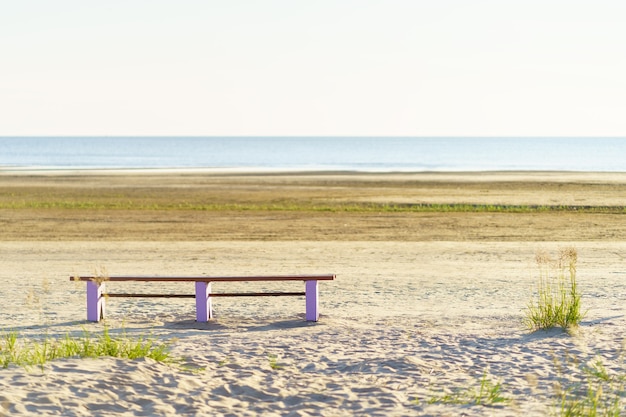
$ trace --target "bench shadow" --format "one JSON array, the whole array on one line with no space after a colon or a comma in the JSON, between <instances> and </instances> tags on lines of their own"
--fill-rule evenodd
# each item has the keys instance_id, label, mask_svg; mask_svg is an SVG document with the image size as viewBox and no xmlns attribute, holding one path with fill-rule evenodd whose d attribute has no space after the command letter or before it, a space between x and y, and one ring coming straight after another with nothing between
<instances>
[{"instance_id":1,"label":"bench shadow","mask_svg":"<svg viewBox=\"0 0 626 417\"><path fill-rule=\"evenodd\" d=\"M62 322L53 324L45 323L46 324L41 324L18 326L13 326L0 328L0 334L4 334L16 331L37 330L43 331L56 328L67 327L71 327L89 324L91 324L91 322L84 320L76 320L74 321ZM82 333L82 327L81 330Z\"/></svg>"},{"instance_id":2,"label":"bench shadow","mask_svg":"<svg viewBox=\"0 0 626 417\"><path fill-rule=\"evenodd\" d=\"M164 329L177 330L187 330L219 331L236 330L248 332L259 332L277 330L285 330L303 328L318 325L318 323L308 321L301 319L294 319L275 321L262 320L256 321L247 319L239 321L231 319L222 321L215 319L205 323L196 322L195 320L170 321L159 327Z\"/></svg>"},{"instance_id":3,"label":"bench shadow","mask_svg":"<svg viewBox=\"0 0 626 417\"><path fill-rule=\"evenodd\" d=\"M106 319L96 323L84 319L54 323L33 324L0 328L0 337L15 332L28 338L37 338L38 336L56 339L66 337L79 338L87 335L99 337L106 328L114 338L120 335L143 335L155 333L157 338L184 338L205 335L227 335L231 333L286 331L301 329L320 325L320 322L310 322L305 320L304 314L290 319L275 320L270 317L234 317L216 318L206 322L197 322L194 318L184 317L172 317L157 324L145 327L132 322L118 323L118 318L108 323Z\"/></svg>"},{"instance_id":4,"label":"bench shadow","mask_svg":"<svg viewBox=\"0 0 626 417\"><path fill-rule=\"evenodd\" d=\"M247 331L254 332L259 332L275 330L279 330L303 328L318 325L318 322L310 322L300 319L296 319L294 320L286 320L274 322L268 324L257 326L253 326L247 327Z\"/></svg>"},{"instance_id":5,"label":"bench shadow","mask_svg":"<svg viewBox=\"0 0 626 417\"><path fill-rule=\"evenodd\" d=\"M198 322L192 319L187 319L185 320L169 321L164 323L160 328L166 329L179 330L194 330L217 331L223 331L229 329L230 327L215 320L207 322Z\"/></svg>"}]
</instances>

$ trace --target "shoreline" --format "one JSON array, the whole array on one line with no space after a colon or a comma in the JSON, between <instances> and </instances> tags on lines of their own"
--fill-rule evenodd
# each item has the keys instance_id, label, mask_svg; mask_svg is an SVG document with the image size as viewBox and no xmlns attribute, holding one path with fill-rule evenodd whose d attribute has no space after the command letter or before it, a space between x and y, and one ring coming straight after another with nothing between
<instances>
[{"instance_id":1,"label":"shoreline","mask_svg":"<svg viewBox=\"0 0 626 417\"><path fill-rule=\"evenodd\" d=\"M584 179L588 177L602 177L618 181L626 180L626 171L588 171L566 170L457 170L374 170L340 169L289 168L235 167L231 168L227 167L157 168L116 168L85 168L63 167L6 167L0 166L0 176L43 175L49 176L62 175L80 176L119 175L184 175L188 174L225 175L290 175L325 176L408 176L449 179L461 177L474 178L485 177L509 179L514 178L534 178L542 176L550 178L566 177L571 180Z\"/></svg>"}]
</instances>

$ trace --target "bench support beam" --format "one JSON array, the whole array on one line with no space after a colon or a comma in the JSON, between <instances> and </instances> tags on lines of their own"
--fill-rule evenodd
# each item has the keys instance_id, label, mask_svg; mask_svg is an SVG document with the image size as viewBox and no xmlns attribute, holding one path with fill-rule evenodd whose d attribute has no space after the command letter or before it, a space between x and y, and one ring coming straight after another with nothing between
<instances>
[{"instance_id":1,"label":"bench support beam","mask_svg":"<svg viewBox=\"0 0 626 417\"><path fill-rule=\"evenodd\" d=\"M105 284L94 281L87 281L87 321L98 322L105 316L106 301L103 295L105 288Z\"/></svg>"},{"instance_id":2,"label":"bench support beam","mask_svg":"<svg viewBox=\"0 0 626 417\"><path fill-rule=\"evenodd\" d=\"M309 280L305 282L306 311L306 321L313 321L317 322L319 318L319 295L318 280Z\"/></svg>"},{"instance_id":3,"label":"bench support beam","mask_svg":"<svg viewBox=\"0 0 626 417\"><path fill-rule=\"evenodd\" d=\"M196 313L196 322L207 322L213 317L212 308L212 301L210 296L211 288L211 282L196 282L195 285Z\"/></svg>"}]
</instances>

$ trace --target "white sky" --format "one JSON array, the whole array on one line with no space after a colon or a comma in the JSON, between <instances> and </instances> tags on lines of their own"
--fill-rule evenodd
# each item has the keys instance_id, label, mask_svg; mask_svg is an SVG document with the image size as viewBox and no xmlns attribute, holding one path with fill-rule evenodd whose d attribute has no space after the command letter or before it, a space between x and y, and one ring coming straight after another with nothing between
<instances>
[{"instance_id":1,"label":"white sky","mask_svg":"<svg viewBox=\"0 0 626 417\"><path fill-rule=\"evenodd\" d=\"M479 136L626 136L626 0L231 0L0 0L0 135L298 135Z\"/></svg>"}]
</instances>

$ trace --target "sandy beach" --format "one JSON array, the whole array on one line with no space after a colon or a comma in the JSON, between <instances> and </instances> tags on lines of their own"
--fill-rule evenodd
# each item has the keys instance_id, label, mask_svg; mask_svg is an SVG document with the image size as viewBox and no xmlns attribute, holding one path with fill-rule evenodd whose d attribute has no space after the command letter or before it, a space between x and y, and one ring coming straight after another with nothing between
<instances>
[{"instance_id":1,"label":"sandy beach","mask_svg":"<svg viewBox=\"0 0 626 417\"><path fill-rule=\"evenodd\" d=\"M113 332L149 336L170 343L172 356L183 359L185 367L145 360L70 358L47 363L43 369L12 366L0 370L0 415L127 416L177 415L280 416L543 416L558 412L557 386L568 387L585 380L584 365L600 360L610 372L626 375L626 174L588 173L446 173L358 174L352 173L242 174L199 172L0 172L0 334L16 331L24 338L60 337L101 332L105 325ZM335 273L336 281L320 283L320 322L305 322L303 297L253 297L214 300L215 319L208 323L195 323L193 299L110 299L105 323L86 322L84 283L70 282L69 276L97 271L118 274L250 275ZM531 332L523 326L524 310L535 293L539 275L534 255L539 251L554 253L569 246L578 252L577 274L585 316L578 330L569 334L559 329ZM408 211L344 210L346 204L550 206L573 206L567 210L476 211ZM462 395L479 388L484 378L499 384L506 403L480 405ZM268 288L299 291L298 283ZM461 400L454 403L441 400L457 393ZM125 288L146 289L139 284L121 284ZM164 284L160 291L182 291Z\"/></svg>"}]
</instances>

